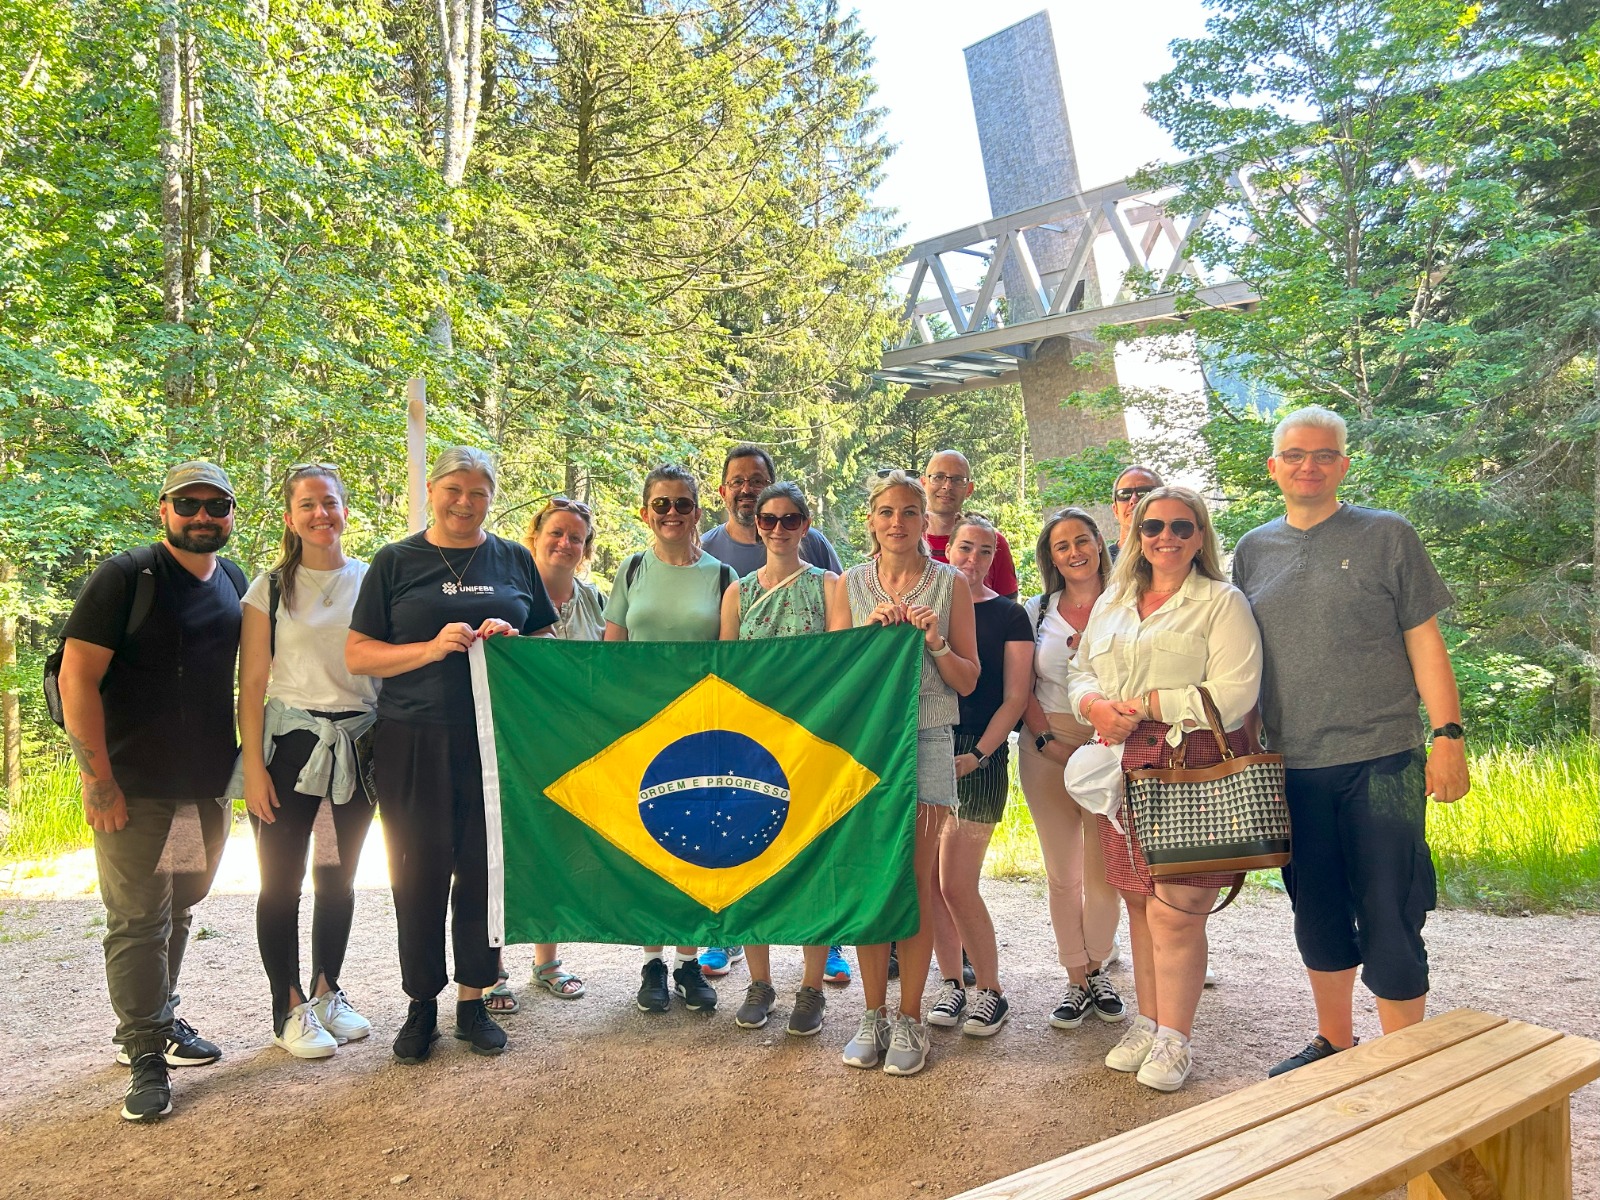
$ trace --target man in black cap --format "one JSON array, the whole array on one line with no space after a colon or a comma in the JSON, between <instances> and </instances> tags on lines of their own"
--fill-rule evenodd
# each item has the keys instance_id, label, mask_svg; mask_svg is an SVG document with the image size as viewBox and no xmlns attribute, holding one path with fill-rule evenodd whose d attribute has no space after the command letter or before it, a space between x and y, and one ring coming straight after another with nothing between
<instances>
[{"instance_id":1,"label":"man in black cap","mask_svg":"<svg viewBox=\"0 0 1600 1200\"><path fill-rule=\"evenodd\" d=\"M65 729L79 768L85 814L93 833L101 895L107 911L104 945L108 988L117 1019L118 1060L132 1067L121 1115L131 1121L156 1120L172 1111L168 1067L211 1063L222 1053L174 1013L178 975L189 934L192 906L208 893L225 843L230 808L223 797L236 753L233 690L245 577L236 565L218 556L233 527L234 493L225 471L209 462L185 462L168 472L158 503L165 540L112 556L89 577L67 621L59 679Z\"/></svg>"}]
</instances>

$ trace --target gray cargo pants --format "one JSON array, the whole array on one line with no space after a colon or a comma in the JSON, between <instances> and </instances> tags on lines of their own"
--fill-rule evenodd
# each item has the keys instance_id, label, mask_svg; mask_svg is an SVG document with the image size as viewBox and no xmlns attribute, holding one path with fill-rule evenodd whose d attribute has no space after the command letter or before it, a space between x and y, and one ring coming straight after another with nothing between
<instances>
[{"instance_id":1,"label":"gray cargo pants","mask_svg":"<svg viewBox=\"0 0 1600 1200\"><path fill-rule=\"evenodd\" d=\"M114 1040L126 1049L130 1059L148 1051L162 1052L173 1027L177 983L190 931L192 906L207 894L217 871L228 830L230 806L209 800L191 801L128 798L128 823L121 831L93 834L101 896L108 914L104 945L108 989L118 1023Z\"/></svg>"}]
</instances>

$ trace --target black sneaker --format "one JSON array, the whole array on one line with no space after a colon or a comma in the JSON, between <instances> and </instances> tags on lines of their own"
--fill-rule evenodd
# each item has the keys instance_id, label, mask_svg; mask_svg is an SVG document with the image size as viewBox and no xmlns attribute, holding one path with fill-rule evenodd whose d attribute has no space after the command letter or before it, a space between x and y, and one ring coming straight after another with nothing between
<instances>
[{"instance_id":1,"label":"black sneaker","mask_svg":"<svg viewBox=\"0 0 1600 1200\"><path fill-rule=\"evenodd\" d=\"M1273 1066L1268 1073L1269 1077L1275 1077L1311 1063L1337 1054L1342 1050L1332 1045L1328 1039L1319 1034L1303 1049ZM1359 1043L1359 1037L1354 1042Z\"/></svg>"},{"instance_id":2,"label":"black sneaker","mask_svg":"<svg viewBox=\"0 0 1600 1200\"><path fill-rule=\"evenodd\" d=\"M973 987L976 982L975 971L969 959L965 950L962 951L962 974L963 984L967 987Z\"/></svg>"},{"instance_id":3,"label":"black sneaker","mask_svg":"<svg viewBox=\"0 0 1600 1200\"><path fill-rule=\"evenodd\" d=\"M1006 998L998 993L987 989L979 989L962 1026L962 1031L966 1036L991 1037L1005 1024L1009 1011L1009 1004Z\"/></svg>"},{"instance_id":4,"label":"black sneaker","mask_svg":"<svg viewBox=\"0 0 1600 1200\"><path fill-rule=\"evenodd\" d=\"M489 1016L484 1000L480 999L459 1001L456 1007L456 1027L454 1033L456 1039L468 1042L470 1050L476 1054L488 1056L501 1054L507 1046L507 1036L502 1028Z\"/></svg>"},{"instance_id":5,"label":"black sneaker","mask_svg":"<svg viewBox=\"0 0 1600 1200\"><path fill-rule=\"evenodd\" d=\"M1086 989L1096 1016L1106 1023L1117 1023L1123 1020L1126 1014L1125 1005L1102 969L1098 969L1088 973Z\"/></svg>"},{"instance_id":6,"label":"black sneaker","mask_svg":"<svg viewBox=\"0 0 1600 1200\"><path fill-rule=\"evenodd\" d=\"M1051 1026L1063 1029L1075 1029L1081 1026L1093 1004L1086 988L1070 983L1063 999L1053 1012L1049 1020Z\"/></svg>"},{"instance_id":7,"label":"black sneaker","mask_svg":"<svg viewBox=\"0 0 1600 1200\"><path fill-rule=\"evenodd\" d=\"M637 994L636 1000L638 1008L645 1012L666 1012L670 1006L670 992L668 986L667 968L665 962L657 957L646 961L642 969L642 982Z\"/></svg>"},{"instance_id":8,"label":"black sneaker","mask_svg":"<svg viewBox=\"0 0 1600 1200\"><path fill-rule=\"evenodd\" d=\"M713 1010L717 1002L717 991L705 980L698 958L692 958L673 970L674 989L691 1011Z\"/></svg>"},{"instance_id":9,"label":"black sneaker","mask_svg":"<svg viewBox=\"0 0 1600 1200\"><path fill-rule=\"evenodd\" d=\"M409 1004L408 1016L393 1044L394 1057L398 1062L409 1065L419 1064L426 1061L431 1054L433 1042L438 1039L436 998L423 1001L414 1000Z\"/></svg>"},{"instance_id":10,"label":"black sneaker","mask_svg":"<svg viewBox=\"0 0 1600 1200\"><path fill-rule=\"evenodd\" d=\"M181 1018L175 1018L172 1032L165 1042L164 1059L167 1065L172 1067L206 1065L216 1061L222 1056L222 1051L217 1045L201 1037L191 1024ZM123 1065L132 1065L126 1047L118 1049L116 1061Z\"/></svg>"},{"instance_id":11,"label":"black sneaker","mask_svg":"<svg viewBox=\"0 0 1600 1200\"><path fill-rule=\"evenodd\" d=\"M171 1089L167 1063L162 1053L151 1051L137 1056L131 1066L131 1075L122 1106L122 1115L125 1120L136 1122L156 1121L172 1112Z\"/></svg>"}]
</instances>

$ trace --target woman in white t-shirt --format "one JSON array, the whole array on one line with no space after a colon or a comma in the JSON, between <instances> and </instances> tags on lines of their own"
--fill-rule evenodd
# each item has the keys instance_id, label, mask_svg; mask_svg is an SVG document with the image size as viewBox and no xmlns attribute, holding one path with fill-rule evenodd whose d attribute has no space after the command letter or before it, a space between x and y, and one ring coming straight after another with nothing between
<instances>
[{"instance_id":1,"label":"woman in white t-shirt","mask_svg":"<svg viewBox=\"0 0 1600 1200\"><path fill-rule=\"evenodd\" d=\"M331 1056L338 1044L368 1036L371 1024L351 1007L338 982L353 919L355 873L375 806L362 770L365 742L374 723L378 680L348 672L344 653L352 610L368 564L344 556L341 543L347 515L347 493L335 467L324 463L291 467L281 487L286 511L281 555L271 571L256 577L243 600L239 696L242 790L256 834L261 883L257 907L257 938L272 994L274 1043L300 1059ZM329 824L320 828L313 874L312 990L303 988L299 957L298 910L310 839L324 800L329 801L334 846L325 845Z\"/></svg>"}]
</instances>

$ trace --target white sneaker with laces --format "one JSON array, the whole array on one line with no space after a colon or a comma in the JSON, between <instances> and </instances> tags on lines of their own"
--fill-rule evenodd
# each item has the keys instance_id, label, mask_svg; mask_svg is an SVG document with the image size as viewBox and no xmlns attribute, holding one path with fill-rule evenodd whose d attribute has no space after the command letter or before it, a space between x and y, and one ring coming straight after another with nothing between
<instances>
[{"instance_id":1,"label":"white sneaker with laces","mask_svg":"<svg viewBox=\"0 0 1600 1200\"><path fill-rule=\"evenodd\" d=\"M343 990L336 989L317 998L312 1004L320 1024L341 1044L366 1038L371 1032L370 1022L350 1005Z\"/></svg>"},{"instance_id":2,"label":"white sneaker with laces","mask_svg":"<svg viewBox=\"0 0 1600 1200\"><path fill-rule=\"evenodd\" d=\"M273 1037L273 1043L299 1059L318 1059L334 1054L338 1044L335 1038L322 1026L311 1002L305 1002L291 1009L286 1017L282 1031Z\"/></svg>"},{"instance_id":3,"label":"white sneaker with laces","mask_svg":"<svg viewBox=\"0 0 1600 1200\"><path fill-rule=\"evenodd\" d=\"M1111 1069L1123 1072L1134 1072L1140 1069L1149 1055L1154 1044L1157 1025L1147 1017L1141 1015L1136 1017L1122 1037L1105 1058L1105 1065Z\"/></svg>"},{"instance_id":4,"label":"white sneaker with laces","mask_svg":"<svg viewBox=\"0 0 1600 1200\"><path fill-rule=\"evenodd\" d=\"M1178 1090L1184 1083L1192 1067L1192 1056L1189 1044L1171 1036L1164 1036L1156 1039L1147 1058L1136 1074L1136 1078L1139 1083L1158 1091L1171 1092Z\"/></svg>"},{"instance_id":5,"label":"white sneaker with laces","mask_svg":"<svg viewBox=\"0 0 1600 1200\"><path fill-rule=\"evenodd\" d=\"M864 1014L857 1033L845 1047L842 1058L846 1065L865 1069L877 1066L890 1045L890 1024L886 1008L868 1009Z\"/></svg>"},{"instance_id":6,"label":"white sneaker with laces","mask_svg":"<svg viewBox=\"0 0 1600 1200\"><path fill-rule=\"evenodd\" d=\"M883 1069L886 1074L898 1076L908 1076L920 1072L926 1064L930 1037L928 1026L924 1023L915 1021L903 1012L894 1017L889 1048L884 1057Z\"/></svg>"}]
</instances>

